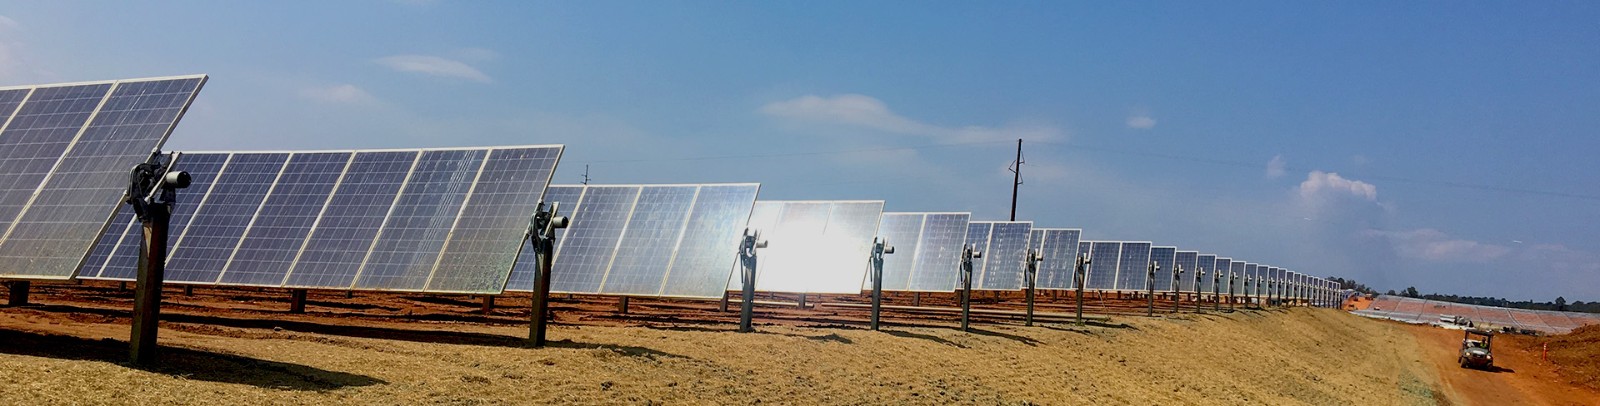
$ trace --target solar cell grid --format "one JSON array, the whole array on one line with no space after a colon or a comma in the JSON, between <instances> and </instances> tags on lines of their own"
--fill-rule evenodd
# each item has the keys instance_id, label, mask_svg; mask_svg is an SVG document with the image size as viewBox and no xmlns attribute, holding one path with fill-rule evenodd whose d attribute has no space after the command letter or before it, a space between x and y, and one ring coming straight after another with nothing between
<instances>
[{"instance_id":1,"label":"solar cell grid","mask_svg":"<svg viewBox=\"0 0 1600 406\"><path fill-rule=\"evenodd\" d=\"M886 291L901 291L908 290L924 225L928 216L928 213L901 213L885 212L880 221L878 235L895 248L895 253L883 255L882 264L882 289ZM863 283L863 290L873 289L869 268L869 275Z\"/></svg>"},{"instance_id":2,"label":"solar cell grid","mask_svg":"<svg viewBox=\"0 0 1600 406\"><path fill-rule=\"evenodd\" d=\"M925 221L918 246L917 260L908 283L910 289L915 291L944 292L954 291L959 280L959 270L963 246L966 242L967 233L970 217L970 213L929 213Z\"/></svg>"},{"instance_id":3,"label":"solar cell grid","mask_svg":"<svg viewBox=\"0 0 1600 406\"><path fill-rule=\"evenodd\" d=\"M393 206L400 190L420 155L420 151L371 151L354 153L353 158L306 241L284 285L291 287L315 287L328 288L353 286L357 271L370 249L379 229Z\"/></svg>"},{"instance_id":4,"label":"solar cell grid","mask_svg":"<svg viewBox=\"0 0 1600 406\"><path fill-rule=\"evenodd\" d=\"M1080 229L1034 229L1033 233L1039 242L1035 245L1040 249L1043 259L1039 265L1036 287L1040 289L1075 289L1074 272L1075 259L1079 252L1081 233Z\"/></svg>"},{"instance_id":5,"label":"solar cell grid","mask_svg":"<svg viewBox=\"0 0 1600 406\"><path fill-rule=\"evenodd\" d=\"M482 166L486 154L484 150L424 150L416 167L377 236L376 242L356 277L355 288L371 290L414 291L425 290L430 274Z\"/></svg>"},{"instance_id":6,"label":"solar cell grid","mask_svg":"<svg viewBox=\"0 0 1600 406\"><path fill-rule=\"evenodd\" d=\"M289 157L289 153L239 153L232 157L215 180L216 184L199 203L187 227L172 239L166 271L166 282L214 284L258 211Z\"/></svg>"},{"instance_id":7,"label":"solar cell grid","mask_svg":"<svg viewBox=\"0 0 1600 406\"><path fill-rule=\"evenodd\" d=\"M323 210L333 189L349 162L352 153L311 153L292 155L269 195L228 262L222 267L221 284L253 285L277 285L282 283L305 243L309 232Z\"/></svg>"},{"instance_id":8,"label":"solar cell grid","mask_svg":"<svg viewBox=\"0 0 1600 406\"><path fill-rule=\"evenodd\" d=\"M1086 290L1094 290L1107 291L1115 289L1117 277L1118 262L1121 256L1122 242L1094 241L1090 249L1090 263L1086 278Z\"/></svg>"},{"instance_id":9,"label":"solar cell grid","mask_svg":"<svg viewBox=\"0 0 1600 406\"><path fill-rule=\"evenodd\" d=\"M445 243L433 266L425 289L432 292L498 292L504 289L510 271L518 259L518 249L524 242L528 223L552 176L561 154L561 149L543 147L509 147L490 149L481 170L473 180L470 194L449 230Z\"/></svg>"},{"instance_id":10,"label":"solar cell grid","mask_svg":"<svg viewBox=\"0 0 1600 406\"><path fill-rule=\"evenodd\" d=\"M1115 289L1123 291L1143 291L1147 289L1148 269L1150 264L1151 242L1123 242L1119 256L1117 274L1117 285Z\"/></svg>"},{"instance_id":11,"label":"solar cell grid","mask_svg":"<svg viewBox=\"0 0 1600 406\"><path fill-rule=\"evenodd\" d=\"M1150 251L1150 261L1159 265L1159 270L1156 271L1154 281L1152 288L1156 291L1170 291L1174 288L1172 272L1176 263L1177 247L1153 247Z\"/></svg>"},{"instance_id":12,"label":"solar cell grid","mask_svg":"<svg viewBox=\"0 0 1600 406\"><path fill-rule=\"evenodd\" d=\"M991 290L1018 290L1023 288L1023 277L1026 267L1026 256L1028 251L1032 222L994 222L988 246L988 251L984 252L986 262L983 273L975 273L974 289Z\"/></svg>"},{"instance_id":13,"label":"solar cell grid","mask_svg":"<svg viewBox=\"0 0 1600 406\"><path fill-rule=\"evenodd\" d=\"M1201 254L1196 256L1196 271L1191 272L1191 277L1196 279L1202 293L1208 293L1212 291L1213 286L1212 277L1215 272L1215 266L1217 259L1215 255L1207 254Z\"/></svg>"},{"instance_id":14,"label":"solar cell grid","mask_svg":"<svg viewBox=\"0 0 1600 406\"><path fill-rule=\"evenodd\" d=\"M1176 251L1174 258L1174 265L1180 267L1182 271L1178 278L1178 288L1180 292L1193 292L1195 285L1195 272L1197 268L1199 253L1195 251Z\"/></svg>"}]
</instances>

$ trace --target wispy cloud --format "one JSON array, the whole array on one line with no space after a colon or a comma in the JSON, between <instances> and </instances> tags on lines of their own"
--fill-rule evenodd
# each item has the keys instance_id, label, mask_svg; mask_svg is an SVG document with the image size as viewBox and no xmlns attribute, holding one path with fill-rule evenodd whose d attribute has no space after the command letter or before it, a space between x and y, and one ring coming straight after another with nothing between
<instances>
[{"instance_id":1,"label":"wispy cloud","mask_svg":"<svg viewBox=\"0 0 1600 406\"><path fill-rule=\"evenodd\" d=\"M491 83L492 79L488 75L468 64L458 61L435 56L421 55L396 55L377 59L376 63L397 71L443 77L464 79L482 83Z\"/></svg>"},{"instance_id":2,"label":"wispy cloud","mask_svg":"<svg viewBox=\"0 0 1600 406\"><path fill-rule=\"evenodd\" d=\"M22 26L17 21L0 14L0 79L9 80L25 80L32 79L26 75L37 73L31 69L23 56L24 50L24 44L18 39L22 32Z\"/></svg>"},{"instance_id":3,"label":"wispy cloud","mask_svg":"<svg viewBox=\"0 0 1600 406\"><path fill-rule=\"evenodd\" d=\"M1282 155L1276 155L1267 163L1266 172L1266 177L1273 179L1280 178L1286 174L1286 162Z\"/></svg>"},{"instance_id":4,"label":"wispy cloud","mask_svg":"<svg viewBox=\"0 0 1600 406\"><path fill-rule=\"evenodd\" d=\"M1308 178L1300 184L1298 189L1300 196L1309 200L1320 200L1325 197L1334 196L1332 197L1354 196L1372 202L1377 202L1377 193L1376 186L1362 181L1344 178L1336 173L1313 171L1308 174Z\"/></svg>"},{"instance_id":5,"label":"wispy cloud","mask_svg":"<svg viewBox=\"0 0 1600 406\"><path fill-rule=\"evenodd\" d=\"M1134 114L1127 118L1126 123L1127 127L1135 129L1146 130L1150 129L1156 126L1157 120L1147 114Z\"/></svg>"},{"instance_id":6,"label":"wispy cloud","mask_svg":"<svg viewBox=\"0 0 1600 406\"><path fill-rule=\"evenodd\" d=\"M1061 131L1055 127L1044 125L1019 125L1003 127L975 126L949 127L930 124L903 116L894 112L881 100L861 94L844 94L832 96L807 95L766 104L759 109L761 114L800 122L850 126L894 134L929 137L944 142L971 142L994 141L1020 138L1038 140L1054 140L1060 137Z\"/></svg>"},{"instance_id":7,"label":"wispy cloud","mask_svg":"<svg viewBox=\"0 0 1600 406\"><path fill-rule=\"evenodd\" d=\"M343 84L334 86L318 87L309 87L299 90L299 96L313 100L328 103L357 104L363 104L375 102L376 98L362 89L351 84Z\"/></svg>"},{"instance_id":8,"label":"wispy cloud","mask_svg":"<svg viewBox=\"0 0 1600 406\"><path fill-rule=\"evenodd\" d=\"M1386 231L1372 230L1368 232L1386 238L1394 245L1395 251L1403 257L1439 262L1488 262L1509 254L1513 250L1504 246L1457 238L1435 229L1424 228L1407 231Z\"/></svg>"}]
</instances>

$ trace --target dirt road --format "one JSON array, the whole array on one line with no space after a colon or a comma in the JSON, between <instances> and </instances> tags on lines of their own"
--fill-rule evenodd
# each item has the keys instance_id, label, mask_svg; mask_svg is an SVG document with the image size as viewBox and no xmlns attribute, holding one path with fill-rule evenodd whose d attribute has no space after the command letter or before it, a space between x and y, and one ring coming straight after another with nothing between
<instances>
[{"instance_id":1,"label":"dirt road","mask_svg":"<svg viewBox=\"0 0 1600 406\"><path fill-rule=\"evenodd\" d=\"M1440 380L1440 389L1445 400L1457 405L1600 405L1600 393L1569 385L1556 378L1550 366L1539 362L1539 354L1523 350L1527 346L1517 344L1528 338L1508 335L1497 336L1494 346L1496 368L1492 370L1463 369L1455 362L1463 335L1460 331L1421 326L1404 325L1403 328L1415 335L1423 353L1423 359L1436 370Z\"/></svg>"}]
</instances>

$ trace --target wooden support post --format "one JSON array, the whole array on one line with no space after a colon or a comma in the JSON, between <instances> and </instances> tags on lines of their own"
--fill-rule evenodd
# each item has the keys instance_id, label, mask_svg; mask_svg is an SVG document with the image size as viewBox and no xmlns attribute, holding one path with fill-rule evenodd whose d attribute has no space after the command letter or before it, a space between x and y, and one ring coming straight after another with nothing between
<instances>
[{"instance_id":1,"label":"wooden support post","mask_svg":"<svg viewBox=\"0 0 1600 406\"><path fill-rule=\"evenodd\" d=\"M192 297L193 295L193 286L191 285L184 285L183 290L183 292L184 296L188 297Z\"/></svg>"},{"instance_id":2,"label":"wooden support post","mask_svg":"<svg viewBox=\"0 0 1600 406\"><path fill-rule=\"evenodd\" d=\"M492 315L495 305L495 297L490 295L483 295L482 300L481 313L485 315Z\"/></svg>"},{"instance_id":3,"label":"wooden support post","mask_svg":"<svg viewBox=\"0 0 1600 406\"><path fill-rule=\"evenodd\" d=\"M353 291L351 290L347 290L343 296L347 299L352 299L353 297Z\"/></svg>"},{"instance_id":4,"label":"wooden support post","mask_svg":"<svg viewBox=\"0 0 1600 406\"><path fill-rule=\"evenodd\" d=\"M720 301L719 306L719 312L727 312L729 303L730 302L729 298L730 294L725 291Z\"/></svg>"},{"instance_id":5,"label":"wooden support post","mask_svg":"<svg viewBox=\"0 0 1600 406\"><path fill-rule=\"evenodd\" d=\"M619 297L618 304L618 313L623 314L627 314L629 309L629 297L623 296Z\"/></svg>"},{"instance_id":6,"label":"wooden support post","mask_svg":"<svg viewBox=\"0 0 1600 406\"><path fill-rule=\"evenodd\" d=\"M170 216L171 205L166 203L154 203L146 208L146 218L142 220L142 236L140 249L138 253L137 271L130 343L130 360L132 364L148 366L153 364L157 356L157 336L167 248L167 235Z\"/></svg>"},{"instance_id":7,"label":"wooden support post","mask_svg":"<svg viewBox=\"0 0 1600 406\"><path fill-rule=\"evenodd\" d=\"M20 306L24 306L29 304L29 296L31 285L31 281L13 281L7 283L9 294L8 305L13 307Z\"/></svg>"},{"instance_id":8,"label":"wooden support post","mask_svg":"<svg viewBox=\"0 0 1600 406\"><path fill-rule=\"evenodd\" d=\"M307 299L307 290L301 289L296 289L291 291L291 306L289 312L297 314L304 313Z\"/></svg>"},{"instance_id":9,"label":"wooden support post","mask_svg":"<svg viewBox=\"0 0 1600 406\"><path fill-rule=\"evenodd\" d=\"M920 306L921 292L914 292L913 295L913 306Z\"/></svg>"},{"instance_id":10,"label":"wooden support post","mask_svg":"<svg viewBox=\"0 0 1600 406\"><path fill-rule=\"evenodd\" d=\"M806 304L807 295L804 293L800 293L798 296L797 308L803 309L807 307Z\"/></svg>"}]
</instances>

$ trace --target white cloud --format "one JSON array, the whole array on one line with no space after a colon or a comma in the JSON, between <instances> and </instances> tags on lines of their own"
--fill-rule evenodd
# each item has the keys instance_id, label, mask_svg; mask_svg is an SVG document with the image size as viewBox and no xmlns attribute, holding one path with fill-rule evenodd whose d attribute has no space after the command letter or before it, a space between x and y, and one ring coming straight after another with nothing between
<instances>
[{"instance_id":1,"label":"white cloud","mask_svg":"<svg viewBox=\"0 0 1600 406\"><path fill-rule=\"evenodd\" d=\"M1352 195L1363 199L1367 201L1376 202L1377 198L1376 186L1362 181L1344 178L1335 173L1328 173L1320 171L1313 171L1308 174L1308 178L1299 185L1299 195L1308 200L1319 200L1327 195L1341 196Z\"/></svg>"},{"instance_id":2,"label":"white cloud","mask_svg":"<svg viewBox=\"0 0 1600 406\"><path fill-rule=\"evenodd\" d=\"M1126 123L1127 127L1135 129L1147 130L1156 126L1157 122L1155 119L1146 114L1136 114L1127 118Z\"/></svg>"},{"instance_id":3,"label":"white cloud","mask_svg":"<svg viewBox=\"0 0 1600 406\"><path fill-rule=\"evenodd\" d=\"M1273 179L1283 177L1286 173L1286 162L1282 155L1276 155L1267 163L1266 172L1266 176Z\"/></svg>"},{"instance_id":4,"label":"white cloud","mask_svg":"<svg viewBox=\"0 0 1600 406\"><path fill-rule=\"evenodd\" d=\"M350 84L342 84L338 85L325 87L311 87L300 89L299 96L321 102L332 103L361 104L375 102L376 98L360 88Z\"/></svg>"},{"instance_id":5,"label":"white cloud","mask_svg":"<svg viewBox=\"0 0 1600 406\"><path fill-rule=\"evenodd\" d=\"M1393 245L1397 253L1404 257L1440 262L1486 262L1500 258L1510 253L1512 249L1503 246L1456 238L1434 229L1425 228L1407 231L1369 231L1373 234L1386 237Z\"/></svg>"},{"instance_id":6,"label":"white cloud","mask_svg":"<svg viewBox=\"0 0 1600 406\"><path fill-rule=\"evenodd\" d=\"M945 142L974 142L1008 140L1013 139L1052 140L1060 137L1060 129L1046 125L1016 125L998 128L982 126L946 127L921 122L898 114L889 109L885 103L873 97L857 94L844 94L829 97L810 95L769 103L758 109L762 114L801 122L851 126L895 134L930 137Z\"/></svg>"},{"instance_id":7,"label":"white cloud","mask_svg":"<svg viewBox=\"0 0 1600 406\"><path fill-rule=\"evenodd\" d=\"M402 72L417 73L428 75L464 79L484 83L492 82L491 78L479 70L463 62L434 56L422 55L396 55L377 59L376 62L391 69Z\"/></svg>"}]
</instances>

